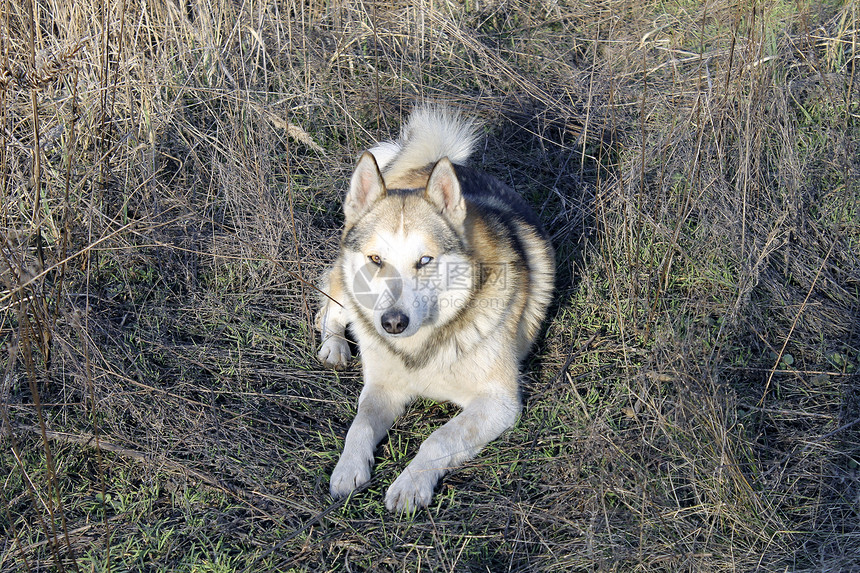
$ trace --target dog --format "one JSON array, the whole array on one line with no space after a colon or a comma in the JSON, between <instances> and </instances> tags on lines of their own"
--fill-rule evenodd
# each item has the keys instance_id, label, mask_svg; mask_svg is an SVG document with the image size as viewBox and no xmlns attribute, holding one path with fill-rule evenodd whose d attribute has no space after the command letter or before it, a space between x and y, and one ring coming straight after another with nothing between
<instances>
[{"instance_id":1,"label":"dog","mask_svg":"<svg viewBox=\"0 0 860 573\"><path fill-rule=\"evenodd\" d=\"M340 369L350 361L350 348L344 332L348 324L360 351L364 384L358 400L357 415L346 435L344 449L330 479L330 494L341 499L370 480L376 446L408 404L417 397L456 403L462 411L423 441L416 456L388 488L384 503L391 512L412 512L429 504L438 481L447 471L474 457L484 446L514 424L520 412L519 367L538 334L552 296L555 270L553 248L537 217L522 197L496 178L465 165L479 139L479 125L446 105L425 104L415 108L396 141L381 142L362 154L355 167L343 205L345 223L338 257L321 282L321 306L315 321L322 338L318 358L326 365Z\"/></svg>"}]
</instances>

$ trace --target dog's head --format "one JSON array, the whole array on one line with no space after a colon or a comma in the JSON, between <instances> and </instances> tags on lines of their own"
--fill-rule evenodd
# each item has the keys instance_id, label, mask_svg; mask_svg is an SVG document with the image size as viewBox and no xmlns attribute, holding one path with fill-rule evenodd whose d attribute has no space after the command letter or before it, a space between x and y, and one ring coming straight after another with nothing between
<instances>
[{"instance_id":1,"label":"dog's head","mask_svg":"<svg viewBox=\"0 0 860 573\"><path fill-rule=\"evenodd\" d=\"M353 174L344 205L345 220L343 270L358 312L383 336L396 339L410 337L426 327L450 321L469 300L473 286L473 265L469 258L466 236L467 208L454 167L447 158L441 160L415 179L427 183L419 189L387 189L373 155L366 152L361 157Z\"/></svg>"}]
</instances>

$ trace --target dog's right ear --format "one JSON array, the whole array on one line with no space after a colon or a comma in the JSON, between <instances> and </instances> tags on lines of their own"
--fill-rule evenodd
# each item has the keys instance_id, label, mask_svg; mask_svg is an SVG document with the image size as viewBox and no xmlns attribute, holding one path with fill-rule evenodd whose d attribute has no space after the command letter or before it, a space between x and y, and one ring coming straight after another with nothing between
<instances>
[{"instance_id":1,"label":"dog's right ear","mask_svg":"<svg viewBox=\"0 0 860 573\"><path fill-rule=\"evenodd\" d=\"M344 202L344 211L346 227L350 227L376 202L385 197L386 191L383 179L374 156L369 152L365 151L360 158L351 179L350 186Z\"/></svg>"}]
</instances>

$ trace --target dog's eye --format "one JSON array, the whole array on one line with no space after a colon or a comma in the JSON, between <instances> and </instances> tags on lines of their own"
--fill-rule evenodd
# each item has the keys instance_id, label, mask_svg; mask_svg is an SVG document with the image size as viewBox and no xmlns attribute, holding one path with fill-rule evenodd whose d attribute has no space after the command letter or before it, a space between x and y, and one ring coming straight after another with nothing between
<instances>
[{"instance_id":1,"label":"dog's eye","mask_svg":"<svg viewBox=\"0 0 860 573\"><path fill-rule=\"evenodd\" d=\"M373 254L374 255L369 255L368 258L370 262L377 266L381 266L382 264L382 260L380 256L379 255Z\"/></svg>"},{"instance_id":2,"label":"dog's eye","mask_svg":"<svg viewBox=\"0 0 860 573\"><path fill-rule=\"evenodd\" d=\"M417 268L421 268L429 264L433 259L433 257L429 256L422 256L419 260L416 266Z\"/></svg>"}]
</instances>

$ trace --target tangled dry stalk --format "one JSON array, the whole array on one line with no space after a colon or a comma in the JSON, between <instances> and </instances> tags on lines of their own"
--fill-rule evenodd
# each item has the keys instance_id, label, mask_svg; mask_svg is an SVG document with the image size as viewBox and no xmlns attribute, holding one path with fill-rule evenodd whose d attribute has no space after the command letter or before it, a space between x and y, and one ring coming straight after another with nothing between
<instances>
[{"instance_id":1,"label":"tangled dry stalk","mask_svg":"<svg viewBox=\"0 0 860 573\"><path fill-rule=\"evenodd\" d=\"M4 2L0 3L0 336L3 342L0 571L480 570L485 571L658 570L856 570L860 546L860 379L860 101L857 77L857 3L601 0L593 2L198 2ZM423 437L452 413L451 406L420 402L395 427L380 451L372 485L345 503L331 503L326 484L358 394L357 369L338 374L317 368L312 320L315 278L332 256L341 222L340 197L357 152L395 133L413 101L447 100L486 121L486 139L475 163L511 184L537 206L559 252L558 298L525 382L525 411L518 425L468 466L446 477L431 509L403 521L384 512L381 493Z\"/></svg>"}]
</instances>

